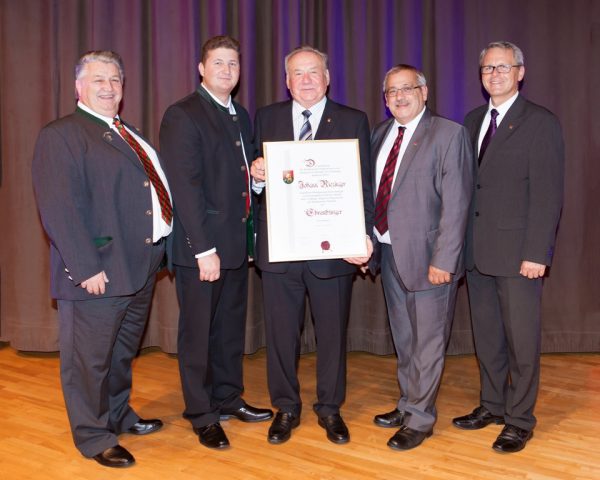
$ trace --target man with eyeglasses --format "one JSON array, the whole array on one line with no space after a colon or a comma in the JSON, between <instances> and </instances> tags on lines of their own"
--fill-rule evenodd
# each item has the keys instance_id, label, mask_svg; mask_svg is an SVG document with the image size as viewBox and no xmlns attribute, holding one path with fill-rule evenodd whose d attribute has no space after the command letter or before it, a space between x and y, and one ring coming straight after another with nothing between
<instances>
[{"instance_id":1,"label":"man with eyeglasses","mask_svg":"<svg viewBox=\"0 0 600 480\"><path fill-rule=\"evenodd\" d=\"M456 427L469 430L479 429L491 424L505 425L493 445L493 450L504 453L521 451L532 436L536 421L533 413L539 385L540 336L540 314L542 279L553 257L556 230L562 205L564 148L559 120L546 109L526 100L519 92L519 83L525 75L523 52L510 42L492 42L480 54L481 81L490 98L489 103L474 110L466 116L465 125L470 133L477 174L466 243L467 281L475 346L480 368L480 405L469 414L452 420Z\"/></svg>"},{"instance_id":2,"label":"man with eyeglasses","mask_svg":"<svg viewBox=\"0 0 600 480\"><path fill-rule=\"evenodd\" d=\"M467 131L461 125L433 114L426 106L428 91L424 74L412 66L401 64L388 71L384 80L384 93L387 107L394 117L376 126L370 139L375 206L374 225L374 251L369 267L373 273L380 267L391 330L398 359L397 372L401 395L393 411L375 416L374 423L380 427L399 428L388 442L388 447L397 450L407 450L417 447L432 434L437 415L435 403L444 364L444 356L453 317L458 281L463 274L463 244L473 183L471 148Z\"/></svg>"}]
</instances>

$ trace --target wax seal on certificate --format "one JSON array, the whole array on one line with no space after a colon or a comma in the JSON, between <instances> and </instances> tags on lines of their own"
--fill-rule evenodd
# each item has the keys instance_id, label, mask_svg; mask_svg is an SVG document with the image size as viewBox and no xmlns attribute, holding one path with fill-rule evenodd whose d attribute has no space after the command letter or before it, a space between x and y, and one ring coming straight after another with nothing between
<instances>
[{"instance_id":1,"label":"wax seal on certificate","mask_svg":"<svg viewBox=\"0 0 600 480\"><path fill-rule=\"evenodd\" d=\"M283 174L282 177L284 183L289 184L293 183L294 179L294 171L292 170L285 170L281 173Z\"/></svg>"},{"instance_id":2,"label":"wax seal on certificate","mask_svg":"<svg viewBox=\"0 0 600 480\"><path fill-rule=\"evenodd\" d=\"M330 250L330 242L326 240L321 242L321 248L323 251L327 251Z\"/></svg>"}]
</instances>

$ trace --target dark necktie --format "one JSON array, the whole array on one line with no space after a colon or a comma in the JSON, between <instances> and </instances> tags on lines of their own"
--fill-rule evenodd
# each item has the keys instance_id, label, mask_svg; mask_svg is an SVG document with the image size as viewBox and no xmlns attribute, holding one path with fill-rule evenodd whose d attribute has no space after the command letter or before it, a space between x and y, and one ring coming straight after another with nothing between
<instances>
[{"instance_id":1,"label":"dark necktie","mask_svg":"<svg viewBox=\"0 0 600 480\"><path fill-rule=\"evenodd\" d=\"M131 147L135 152L140 160L146 173L156 192L158 197L161 210L161 216L168 226L171 224L173 213L171 202L168 193L155 168L151 160L143 148L125 128L118 118L114 118L113 122L119 133L122 137Z\"/></svg>"},{"instance_id":2,"label":"dark necktie","mask_svg":"<svg viewBox=\"0 0 600 480\"><path fill-rule=\"evenodd\" d=\"M484 154L494 134L496 133L497 127L496 119L499 113L496 109L492 109L490 113L491 117L489 126L482 141L478 157L478 164L480 165Z\"/></svg>"},{"instance_id":3,"label":"dark necktie","mask_svg":"<svg viewBox=\"0 0 600 480\"><path fill-rule=\"evenodd\" d=\"M388 230L387 210L398 156L404 133L406 127L398 126L398 134L391 149L385 164L380 181L376 199L375 210L375 226L381 235L385 234Z\"/></svg>"},{"instance_id":4,"label":"dark necktie","mask_svg":"<svg viewBox=\"0 0 600 480\"><path fill-rule=\"evenodd\" d=\"M301 128L299 136L300 141L308 140L312 140L312 130L311 125L309 121L309 117L313 114L308 110L304 110L301 114L305 117L305 121Z\"/></svg>"}]
</instances>

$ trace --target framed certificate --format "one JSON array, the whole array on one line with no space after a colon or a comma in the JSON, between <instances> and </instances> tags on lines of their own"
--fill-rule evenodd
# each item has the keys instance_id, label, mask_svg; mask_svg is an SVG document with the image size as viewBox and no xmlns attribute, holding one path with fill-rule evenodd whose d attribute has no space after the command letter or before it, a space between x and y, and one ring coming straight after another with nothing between
<instances>
[{"instance_id":1,"label":"framed certificate","mask_svg":"<svg viewBox=\"0 0 600 480\"><path fill-rule=\"evenodd\" d=\"M268 219L269 262L360 257L367 256L359 147L357 139L345 140L321 140L309 141L265 142L263 146L267 187L266 192Z\"/></svg>"}]
</instances>

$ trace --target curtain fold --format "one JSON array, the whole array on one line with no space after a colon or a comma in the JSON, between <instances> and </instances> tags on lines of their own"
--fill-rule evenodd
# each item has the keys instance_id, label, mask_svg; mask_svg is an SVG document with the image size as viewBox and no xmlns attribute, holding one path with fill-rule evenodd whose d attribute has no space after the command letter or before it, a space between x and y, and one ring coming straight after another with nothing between
<instances>
[{"instance_id":1,"label":"curtain fold","mask_svg":"<svg viewBox=\"0 0 600 480\"><path fill-rule=\"evenodd\" d=\"M600 269L600 227L596 200L600 191L600 121L595 109L600 105L600 64L600 2L585 0L566 2L507 0L484 2L476 0L66 0L0 0L0 226L0 339L22 351L57 351L57 304L49 298L48 243L40 224L31 187L30 168L36 136L44 124L73 111L75 104L73 70L78 56L90 49L113 49L122 55L125 66L125 92L121 116L141 128L157 147L160 122L165 108L193 90L199 82L197 67L202 43L213 35L228 33L239 39L242 45L242 74L235 98L253 114L261 106L288 98L284 74L284 55L305 42L330 54L330 98L367 112L372 126L387 118L380 87L386 70L398 63L411 63L424 70L429 82L429 106L442 115L460 122L467 111L485 102L477 71L479 51L491 40L511 40L525 52L526 73L522 94L553 111L561 119L567 150L564 206L560 225L554 263L545 281L542 310L542 351L600 351L600 305L597 274ZM393 353L380 278L356 276L348 333L348 349L383 354ZM157 284L144 346L158 346L170 354L176 351L178 309L173 279L164 271ZM253 352L265 345L260 275L251 268L246 351ZM466 286L460 287L449 353L473 352ZM308 312L302 351L314 350L314 334Z\"/></svg>"}]
</instances>

